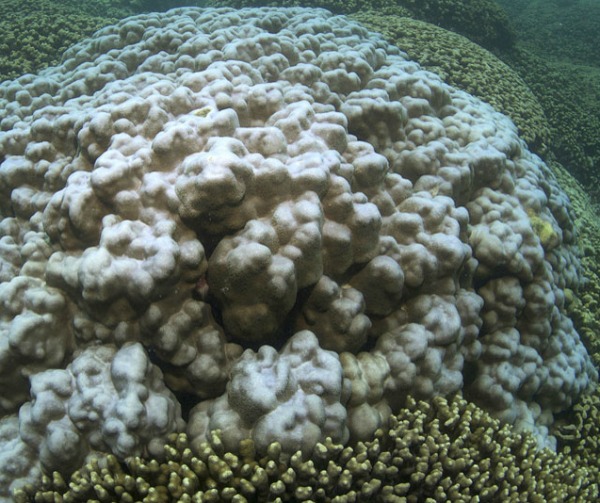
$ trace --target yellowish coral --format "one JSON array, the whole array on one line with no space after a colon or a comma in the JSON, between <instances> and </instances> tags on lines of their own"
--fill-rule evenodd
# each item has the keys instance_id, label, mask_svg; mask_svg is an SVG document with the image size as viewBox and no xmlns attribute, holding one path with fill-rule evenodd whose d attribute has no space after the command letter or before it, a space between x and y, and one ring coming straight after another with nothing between
<instances>
[{"instance_id":1,"label":"yellowish coral","mask_svg":"<svg viewBox=\"0 0 600 503\"><path fill-rule=\"evenodd\" d=\"M560 242L560 236L552 224L552 223L538 215L532 210L528 210L527 213L533 230L540 240L543 248L547 251L557 246Z\"/></svg>"}]
</instances>

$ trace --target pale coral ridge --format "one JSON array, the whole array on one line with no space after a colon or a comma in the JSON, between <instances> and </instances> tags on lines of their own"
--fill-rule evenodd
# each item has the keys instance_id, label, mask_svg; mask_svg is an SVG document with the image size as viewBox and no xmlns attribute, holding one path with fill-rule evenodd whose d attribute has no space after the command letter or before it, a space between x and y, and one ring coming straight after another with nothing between
<instances>
[{"instance_id":1,"label":"pale coral ridge","mask_svg":"<svg viewBox=\"0 0 600 503\"><path fill-rule=\"evenodd\" d=\"M539 451L531 434L516 435L474 405L458 397L448 401L438 396L432 403L410 400L401 414L391 417L388 433L378 429L373 439L348 448L329 439L317 445L312 459L303 459L300 452L285 456L279 443L270 444L264 456L258 456L252 441L244 441L237 454L226 453L218 435L214 435L212 443L205 442L194 453L185 434L172 435L163 461L129 458L125 467L113 456L92 461L67 480L56 472L50 477L45 477L37 492L30 488L17 494L16 503L23 503L34 498L37 503L60 501L67 503L81 500L161 502L265 502L306 501L339 503L381 501L393 503L435 502L508 501L541 503L551 501L570 503L597 500L598 488L587 470L578 466L568 457L545 450Z\"/></svg>"}]
</instances>

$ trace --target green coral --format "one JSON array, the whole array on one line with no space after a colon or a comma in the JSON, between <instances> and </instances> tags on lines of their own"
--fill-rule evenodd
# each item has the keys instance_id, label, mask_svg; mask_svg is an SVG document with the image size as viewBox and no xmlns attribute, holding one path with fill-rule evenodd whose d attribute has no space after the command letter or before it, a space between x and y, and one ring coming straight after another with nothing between
<instances>
[{"instance_id":1,"label":"green coral","mask_svg":"<svg viewBox=\"0 0 600 503\"><path fill-rule=\"evenodd\" d=\"M503 57L523 78L539 100L550 125L552 150L558 161L567 167L593 196L597 201L600 196L600 177L597 170L600 165L600 69L586 66L548 60L523 49L518 49Z\"/></svg>"},{"instance_id":2,"label":"green coral","mask_svg":"<svg viewBox=\"0 0 600 503\"><path fill-rule=\"evenodd\" d=\"M530 50L547 58L571 62L586 65L600 66L600 12L600 3L596 0L498 0L510 17L512 23L518 32L520 41Z\"/></svg>"},{"instance_id":3,"label":"green coral","mask_svg":"<svg viewBox=\"0 0 600 503\"><path fill-rule=\"evenodd\" d=\"M557 246L560 242L560 236L554 227L551 222L541 217L532 210L528 210L528 216L533 230L538 237L543 248L547 251Z\"/></svg>"},{"instance_id":4,"label":"green coral","mask_svg":"<svg viewBox=\"0 0 600 503\"><path fill-rule=\"evenodd\" d=\"M207 2L210 6L221 7L229 7L238 8L268 6L291 7L317 7L326 9L338 14L346 14L356 12L367 9L382 9L390 7L390 2L385 0L368 0L367 2L360 0L210 0ZM410 11L406 10L404 12L408 13Z\"/></svg>"},{"instance_id":5,"label":"green coral","mask_svg":"<svg viewBox=\"0 0 600 503\"><path fill-rule=\"evenodd\" d=\"M500 4L506 8L519 32L518 42L515 49L501 54L502 58L521 75L535 94L543 107L551 128L552 136L552 149L559 162L568 167L583 184L597 202L600 197L600 177L598 173L600 164L600 52L597 48L600 44L600 4L595 0L568 1L564 0L499 0Z\"/></svg>"},{"instance_id":6,"label":"green coral","mask_svg":"<svg viewBox=\"0 0 600 503\"><path fill-rule=\"evenodd\" d=\"M593 394L584 396L581 402L577 404L562 418L565 424L557 428L556 435L561 445L561 449L565 456L569 456L578 466L587 466L596 480L600 480L600 458L598 454L600 450L600 386L598 386Z\"/></svg>"},{"instance_id":7,"label":"green coral","mask_svg":"<svg viewBox=\"0 0 600 503\"><path fill-rule=\"evenodd\" d=\"M593 205L589 195L571 174L561 165L555 161L549 163L561 185L570 198L578 231L578 241L581 251L582 276L586 279L577 292L567 291L566 301L568 312L597 366L600 366L600 219L597 206ZM593 393L583 396L581 401L557 418L553 434L558 438L559 448L564 455L570 457L576 465L588 467L593 480L600 481L600 414L600 389L598 385Z\"/></svg>"},{"instance_id":8,"label":"green coral","mask_svg":"<svg viewBox=\"0 0 600 503\"><path fill-rule=\"evenodd\" d=\"M24 74L33 72L50 65L58 63L64 51L70 46L106 25L114 23L117 19L141 12L154 9L162 10L187 3L174 0L163 1L153 0L138 0L133 2L106 0L65 0L58 2L47 0L3 0L0 4L0 31L3 35L0 39L0 80L12 79Z\"/></svg>"},{"instance_id":9,"label":"green coral","mask_svg":"<svg viewBox=\"0 0 600 503\"><path fill-rule=\"evenodd\" d=\"M44 0L4 0L0 6L0 30L2 34L0 41L0 80L15 78L25 73L29 73L59 61L62 53L72 44L115 20L110 17L102 17L84 13L81 8Z\"/></svg>"},{"instance_id":10,"label":"green coral","mask_svg":"<svg viewBox=\"0 0 600 503\"><path fill-rule=\"evenodd\" d=\"M310 498L315 501L337 501L377 499L384 501L471 501L475 498L497 501L593 501L598 498L600 428L599 424L600 394L600 389L569 410L556 432L563 453L537 452L529 435L515 435L474 406L457 397L449 402L439 397L430 403L409 401L408 408L392 420L390 433L379 432L373 441L344 448L328 443L320 445L313 460L281 459L275 444L267 457L257 459L249 443L240 457L225 454L215 445L193 454L184 435L174 437L164 460L129 459L124 465L111 456L100 457L65 481L58 473L44 479L39 487L18 492L17 501L80 501L84 499L134 501L223 501L297 501ZM445 30L411 19L398 20L387 17L380 28L425 67L437 71L450 83L479 96L512 117L531 144L544 145L549 133L539 103L519 78L486 51ZM578 176L590 185L597 182L592 169L598 158L600 83L596 69L548 62L520 48L505 59L518 70L542 103L552 127L553 141L548 142L563 161L578 168ZM108 21L102 15L126 15L125 11L107 11L108 2L95 2L94 11L74 0L57 3L40 0L2 2L3 54L10 53L3 61L14 75L57 61L64 47L56 42L75 41ZM560 165L553 163L557 175L569 192L579 223L584 274L588 280L578 292L568 292L567 303L572 316L596 363L600 364L600 262L600 221L587 194ZM406 6L412 3L414 17L431 18L431 4L451 5L450 2L399 2ZM339 11L347 9L359 10L364 2L331 0L313 3ZM139 0L135 9L152 8L152 1ZM537 235L545 235L542 221ZM160 3L165 8L176 2ZM394 12L407 15L407 9Z\"/></svg>"},{"instance_id":11,"label":"green coral","mask_svg":"<svg viewBox=\"0 0 600 503\"><path fill-rule=\"evenodd\" d=\"M113 455L93 460L66 480L57 473L44 478L39 488L28 487L15 493L17 503L28 501L44 502L103 501L181 502L310 501L344 502L355 501L415 502L422 501L487 501L570 502L593 501L598 498L598 488L586 468L578 466L569 457L546 450L539 451L531 434L516 434L483 411L456 395L449 400L439 397L427 402L409 399L405 410L390 419L389 431L378 430L373 440L346 447L328 441L318 444L311 459L303 459L300 454L284 456L278 443L271 444L265 457L258 457L250 440L241 445L239 456L224 452L217 434L193 453L185 434L173 435L165 450L165 460L129 459L121 465Z\"/></svg>"},{"instance_id":12,"label":"green coral","mask_svg":"<svg viewBox=\"0 0 600 503\"><path fill-rule=\"evenodd\" d=\"M480 45L489 49L496 48L507 48L512 46L515 40L515 33L507 14L496 2L489 0L399 0L398 4L409 9L416 19L423 20L463 35Z\"/></svg>"},{"instance_id":13,"label":"green coral","mask_svg":"<svg viewBox=\"0 0 600 503\"><path fill-rule=\"evenodd\" d=\"M480 98L511 118L518 128L520 134L530 147L540 153L545 152L550 138L550 132L544 112L536 97L518 74L490 52L461 36L431 24L404 17L394 16L384 16L376 12L359 13L352 16L370 29L381 32L392 43L407 53L411 60L419 62L424 68L436 72L448 83Z\"/></svg>"}]
</instances>

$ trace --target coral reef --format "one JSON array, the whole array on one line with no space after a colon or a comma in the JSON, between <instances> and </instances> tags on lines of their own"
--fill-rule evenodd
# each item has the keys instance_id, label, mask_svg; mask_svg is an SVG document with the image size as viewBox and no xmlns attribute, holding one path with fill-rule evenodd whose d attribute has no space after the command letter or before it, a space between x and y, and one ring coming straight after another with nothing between
<instances>
[{"instance_id":1,"label":"coral reef","mask_svg":"<svg viewBox=\"0 0 600 503\"><path fill-rule=\"evenodd\" d=\"M573 176L558 162L554 161L550 164L561 186L569 196L578 230L578 243L582 250L582 276L585 280L577 292L566 290L566 307L592 358L596 366L600 366L600 339L597 335L600 331L600 245L600 231L598 211L589 194ZM580 467L585 467L589 470L590 478L598 484L600 480L600 466L598 454L600 443L600 430L598 423L600 404L600 387L596 387L593 393L586 396L579 402L559 416L553 427L553 433L557 438L559 452L571 459Z\"/></svg>"},{"instance_id":2,"label":"coral reef","mask_svg":"<svg viewBox=\"0 0 600 503\"><path fill-rule=\"evenodd\" d=\"M33 72L50 64L58 63L63 52L74 43L91 34L98 29L115 21L117 17L111 17L106 11L102 15L90 13L79 5L71 5L45 0L5 0L0 6L0 29L3 35L0 41L0 80L14 78L26 73Z\"/></svg>"},{"instance_id":3,"label":"coral reef","mask_svg":"<svg viewBox=\"0 0 600 503\"><path fill-rule=\"evenodd\" d=\"M547 118L551 133L550 141L552 153L559 162L568 168L583 185L596 204L600 195L598 189L600 180L597 168L600 162L600 112L597 105L600 100L600 70L592 66L580 65L563 61L559 62L544 58L522 48L519 48L501 57L522 76L539 101Z\"/></svg>"},{"instance_id":4,"label":"coral reef","mask_svg":"<svg viewBox=\"0 0 600 503\"><path fill-rule=\"evenodd\" d=\"M563 455L571 459L578 466L587 467L591 476L590 480L600 481L600 461L598 455L600 448L600 427L598 419L600 404L600 388L597 387L594 393L585 397L561 418L562 425L557 424L556 433Z\"/></svg>"},{"instance_id":5,"label":"coral reef","mask_svg":"<svg viewBox=\"0 0 600 503\"><path fill-rule=\"evenodd\" d=\"M591 0L568 1L514 0L499 0L499 4L505 8L518 32L518 40L513 49L499 53L499 57L519 73L536 96L543 108L551 130L551 148L553 156L572 173L592 196L593 204L598 204L598 168L600 160L600 113L597 105L600 100L600 75L598 54L597 50L600 18L600 9L598 3Z\"/></svg>"},{"instance_id":6,"label":"coral reef","mask_svg":"<svg viewBox=\"0 0 600 503\"><path fill-rule=\"evenodd\" d=\"M511 47L515 38L515 33L507 15L493 0L477 0L473 1L463 0L398 0L399 5L409 9L415 18L434 24L463 35L480 45L489 49L505 49Z\"/></svg>"},{"instance_id":7,"label":"coral reef","mask_svg":"<svg viewBox=\"0 0 600 503\"><path fill-rule=\"evenodd\" d=\"M594 0L579 0L575 1L563 0L498 0L497 3L504 8L518 34L519 42L530 51L547 59L557 60L596 67L600 66L600 55L597 48L600 44L600 5Z\"/></svg>"},{"instance_id":8,"label":"coral reef","mask_svg":"<svg viewBox=\"0 0 600 503\"><path fill-rule=\"evenodd\" d=\"M289 482L292 499L318 499L347 486L349 498L402 497L416 490L447 500L472 490L481 497L509 498L530 492L540 498L596 498L590 474L565 458L538 449L554 445L551 428L565 428L560 413L594 389L597 373L567 314L581 285L580 263L570 203L546 164L529 152L510 121L481 101L444 83L380 37L346 18L311 9L217 10L181 9L126 19L68 50L59 66L0 85L0 272L7 309L0 319L0 380L13 386L2 398L3 495L38 479L40 471L63 471L44 484L61 484L81 460L99 458L89 471L75 473L83 489L110 500L110 479L133 498L158 498L190 488L203 498L282 497ZM156 459L131 463L159 467L165 437L184 428L180 397L194 405L187 420L187 438L176 436L167 452L167 466L196 458L200 473L159 474L143 467L134 480L118 464L137 455ZM472 424L468 404L443 400L460 390L513 430L486 416ZM264 481L219 474L230 459L235 466L274 470ZM317 479L309 467L331 454L340 468ZM522 471L508 468L535 454L548 463L523 462ZM393 448L411 461L394 466ZM458 415L469 425L461 429L453 418ZM96 488L105 474L108 487Z\"/></svg>"},{"instance_id":9,"label":"coral reef","mask_svg":"<svg viewBox=\"0 0 600 503\"><path fill-rule=\"evenodd\" d=\"M589 193L583 189L580 183L560 164L552 161L551 166L561 185L570 198L578 230L578 242L581 249L582 276L585 280L579 289L575 292L567 290L567 309L597 366L600 366L600 339L598 335L600 330L600 230L598 208L594 203Z\"/></svg>"}]
</instances>

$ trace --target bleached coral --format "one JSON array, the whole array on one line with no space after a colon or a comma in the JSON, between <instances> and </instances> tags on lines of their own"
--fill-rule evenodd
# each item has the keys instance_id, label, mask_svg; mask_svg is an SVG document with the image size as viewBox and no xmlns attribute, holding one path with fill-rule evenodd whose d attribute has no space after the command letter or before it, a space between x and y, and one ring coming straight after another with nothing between
<instances>
[{"instance_id":1,"label":"bleached coral","mask_svg":"<svg viewBox=\"0 0 600 503\"><path fill-rule=\"evenodd\" d=\"M160 455L168 433L181 430L184 424L179 403L165 385L161 371L149 361L147 354L139 343L126 345L120 349L108 345L88 347L65 369L52 369L37 373L31 379L31 400L20 408L18 418L18 436L3 440L3 448L24 457L16 469L17 461L11 460L3 465L2 475L12 474L17 486L19 479L34 481L40 467L47 471L60 470L67 473L77 469L94 450L112 453L120 457L135 455ZM9 428L11 417L16 421L16 416L7 416L1 428Z\"/></svg>"},{"instance_id":2,"label":"bleached coral","mask_svg":"<svg viewBox=\"0 0 600 503\"><path fill-rule=\"evenodd\" d=\"M347 442L349 433L346 424L346 408L341 404L343 389L342 369L337 353L321 349L314 334L308 331L301 331L293 335L279 353L272 347L264 344L257 353L246 350L232 368L232 377L228 384L226 394L215 400L202 402L190 411L189 432L195 440L192 445L199 444L215 430L222 430L225 450L235 452L243 439L252 438L258 452L265 452L271 442L279 442L284 452L293 453L299 450L306 455L311 453L316 443L327 437L343 443Z\"/></svg>"}]
</instances>

